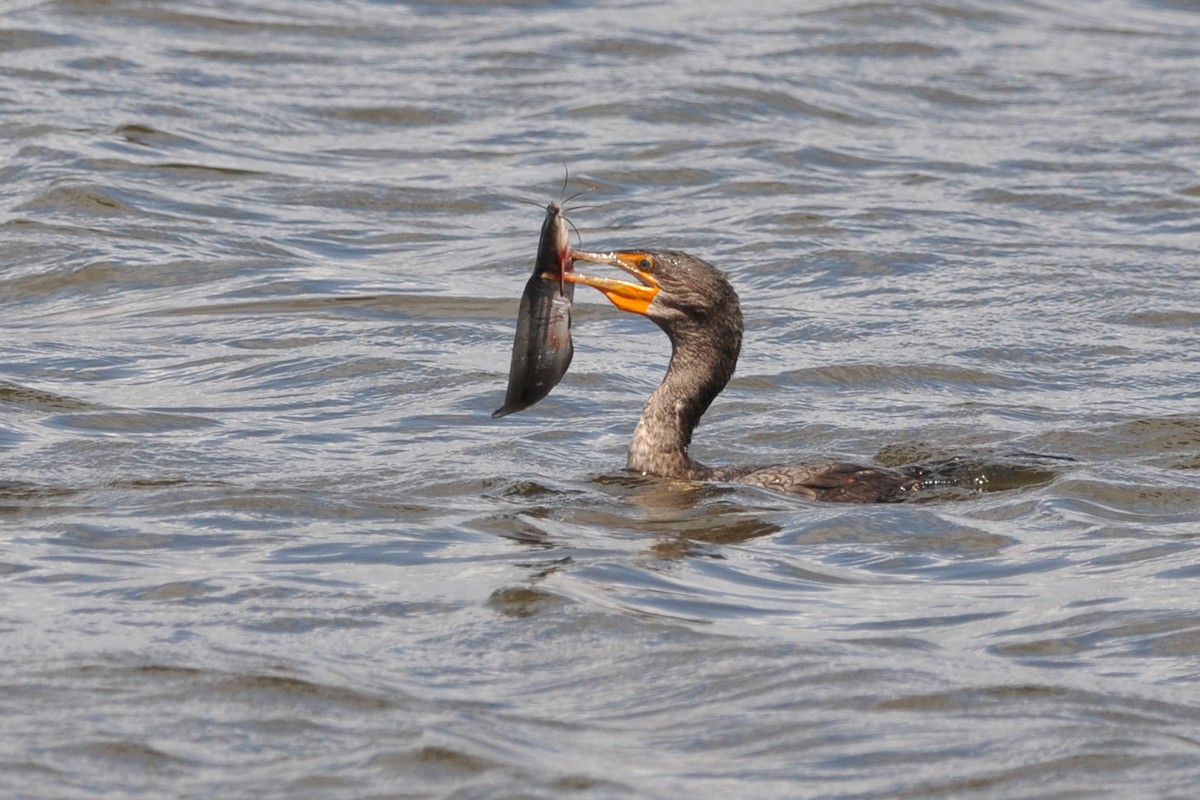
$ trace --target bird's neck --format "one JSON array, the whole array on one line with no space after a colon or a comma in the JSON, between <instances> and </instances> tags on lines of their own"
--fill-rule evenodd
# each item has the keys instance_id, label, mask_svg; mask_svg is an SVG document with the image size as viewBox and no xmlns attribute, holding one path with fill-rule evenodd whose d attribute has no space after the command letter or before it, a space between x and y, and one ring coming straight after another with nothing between
<instances>
[{"instance_id":1,"label":"bird's neck","mask_svg":"<svg viewBox=\"0 0 1200 800\"><path fill-rule=\"evenodd\" d=\"M661 384L646 404L630 445L627 468L639 474L688 479L703 479L710 473L709 468L693 460L688 453L694 429L713 400L724 388L732 376L741 347L741 321L739 312L734 325L713 330L701 327L671 334L672 353L667 372Z\"/></svg>"}]
</instances>

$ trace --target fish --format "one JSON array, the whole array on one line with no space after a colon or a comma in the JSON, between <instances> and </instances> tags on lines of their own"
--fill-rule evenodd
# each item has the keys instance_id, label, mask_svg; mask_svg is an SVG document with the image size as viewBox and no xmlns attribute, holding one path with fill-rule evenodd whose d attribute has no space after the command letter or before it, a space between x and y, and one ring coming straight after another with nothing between
<instances>
[{"instance_id":1,"label":"fish","mask_svg":"<svg viewBox=\"0 0 1200 800\"><path fill-rule=\"evenodd\" d=\"M541 228L538 250L533 272L526 284L519 308L506 393L503 406L492 413L492 418L499 418L530 407L545 397L562 380L572 361L571 315L575 284L566 281L564 274L573 271L574 260L561 202L551 201L546 207L546 215Z\"/></svg>"}]
</instances>

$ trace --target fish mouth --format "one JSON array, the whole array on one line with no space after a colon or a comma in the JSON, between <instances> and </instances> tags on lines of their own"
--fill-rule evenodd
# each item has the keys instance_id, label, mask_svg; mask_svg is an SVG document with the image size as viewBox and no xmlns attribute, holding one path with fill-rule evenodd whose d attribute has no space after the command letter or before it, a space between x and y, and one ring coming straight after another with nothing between
<instances>
[{"instance_id":1,"label":"fish mouth","mask_svg":"<svg viewBox=\"0 0 1200 800\"><path fill-rule=\"evenodd\" d=\"M640 251L625 251L593 252L574 249L573 260L614 265L638 279L640 283L576 273L564 273L563 278L569 282L585 285L600 290L619 310L646 315L650 305L661 289L652 274L655 259L650 254Z\"/></svg>"}]
</instances>

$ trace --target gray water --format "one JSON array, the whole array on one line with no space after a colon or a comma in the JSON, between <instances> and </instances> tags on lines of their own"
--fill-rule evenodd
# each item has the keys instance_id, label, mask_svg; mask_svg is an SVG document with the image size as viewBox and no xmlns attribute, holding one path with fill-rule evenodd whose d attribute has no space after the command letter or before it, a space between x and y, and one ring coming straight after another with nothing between
<instances>
[{"instance_id":1,"label":"gray water","mask_svg":"<svg viewBox=\"0 0 1200 800\"><path fill-rule=\"evenodd\" d=\"M1193 798L1200 783L1200 9L1195 2L902 2L304 3L287 0L195 2L7 2L0 21L0 792L4 797L419 798ZM572 371L549 398L525 413L490 420L503 395L516 306L536 249L542 204L561 192L565 168L578 240L589 249L654 245L685 249L726 269L741 295L749 328L738 374L701 424L692 453L710 464L833 458L892 464L960 459L968 479L921 502L871 507L812 504L745 487L656 482L623 473L627 438L670 353L659 329L579 289Z\"/></svg>"}]
</instances>

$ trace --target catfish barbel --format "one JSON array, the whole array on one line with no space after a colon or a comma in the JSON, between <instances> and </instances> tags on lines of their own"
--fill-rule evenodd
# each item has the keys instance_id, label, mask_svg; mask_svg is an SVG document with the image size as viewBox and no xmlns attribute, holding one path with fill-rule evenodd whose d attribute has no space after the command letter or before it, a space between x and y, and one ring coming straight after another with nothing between
<instances>
[{"instance_id":1,"label":"catfish barbel","mask_svg":"<svg viewBox=\"0 0 1200 800\"><path fill-rule=\"evenodd\" d=\"M569 243L568 230L559 201L551 201L546 208L547 212L541 230L537 257L533 272L526 285L520 304L514 341L507 390L503 406L491 414L494 419L530 407L545 397L560 381L567 371L573 357L573 345L571 337L571 310L575 285L564 280L563 273L573 271L573 256Z\"/></svg>"}]
</instances>

